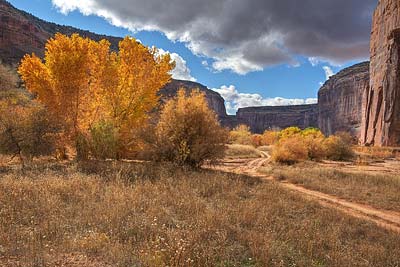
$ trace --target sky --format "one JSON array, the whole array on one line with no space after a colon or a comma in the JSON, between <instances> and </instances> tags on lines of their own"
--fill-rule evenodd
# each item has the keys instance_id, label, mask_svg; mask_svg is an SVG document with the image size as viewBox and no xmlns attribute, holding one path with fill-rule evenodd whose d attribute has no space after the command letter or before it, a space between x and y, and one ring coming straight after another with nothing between
<instances>
[{"instance_id":1,"label":"sky","mask_svg":"<svg viewBox=\"0 0 400 267\"><path fill-rule=\"evenodd\" d=\"M369 58L369 43L372 15L378 0L218 0L35 0L8 0L11 4L42 19L60 24L72 26L97 33L122 37L129 35L141 41L144 45L159 48L161 53L170 53L177 66L172 73L174 78L196 81L220 93L225 99L228 113L234 114L239 107L267 105L285 105L315 103L318 90L328 78L342 69Z\"/></svg>"}]
</instances>

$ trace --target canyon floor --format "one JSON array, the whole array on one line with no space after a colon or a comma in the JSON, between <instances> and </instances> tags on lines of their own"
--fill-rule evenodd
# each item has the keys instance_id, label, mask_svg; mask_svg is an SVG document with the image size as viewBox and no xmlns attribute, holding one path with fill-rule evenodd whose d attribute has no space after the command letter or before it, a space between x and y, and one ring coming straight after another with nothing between
<instances>
[{"instance_id":1,"label":"canyon floor","mask_svg":"<svg viewBox=\"0 0 400 267\"><path fill-rule=\"evenodd\" d=\"M15 164L0 166L0 266L69 266L73 267L134 266L246 266L400 266L400 176L400 160L375 161L364 165L350 162L306 162L291 166L283 166L270 163L268 151L259 151L259 157L226 158L218 165L201 170L181 169L173 166L146 162L117 162L91 161L82 163L46 161L36 161L22 170Z\"/></svg>"},{"instance_id":2,"label":"canyon floor","mask_svg":"<svg viewBox=\"0 0 400 267\"><path fill-rule=\"evenodd\" d=\"M383 228L391 230L400 234L400 205L397 205L400 198L398 193L400 188L400 161L395 159L383 160L365 165L360 165L353 162L337 162L333 161L311 162L294 166L282 166L271 164L269 154L260 150L261 157L255 158L247 158L225 159L212 169L246 175L260 179L266 182L272 182L277 183L281 186L297 193L305 197L316 201L322 206L338 210L351 216L372 222ZM374 202L372 194L379 197L378 201L392 197L390 201L396 204L386 206L379 202ZM338 181L333 185L329 175L341 175L343 180L353 180L350 188L348 181ZM312 175L325 176L326 180L312 183L308 183L307 179L313 179ZM369 185L369 183L378 183L378 188L384 183L386 187L391 186L393 190L384 191L382 187L377 190ZM356 176L363 181L358 184ZM350 190L345 194L340 191ZM361 196L356 193L361 191L363 195ZM299 176L308 177L302 180ZM344 189L347 185L348 189Z\"/></svg>"}]
</instances>

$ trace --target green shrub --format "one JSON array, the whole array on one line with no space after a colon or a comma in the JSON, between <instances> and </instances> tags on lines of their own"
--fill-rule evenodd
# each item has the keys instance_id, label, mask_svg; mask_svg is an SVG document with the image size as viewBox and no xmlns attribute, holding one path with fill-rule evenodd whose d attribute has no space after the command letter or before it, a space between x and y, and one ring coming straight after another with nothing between
<instances>
[{"instance_id":1,"label":"green shrub","mask_svg":"<svg viewBox=\"0 0 400 267\"><path fill-rule=\"evenodd\" d=\"M90 150L91 154L94 158L101 159L108 159L106 158L114 159L118 158L119 144L118 132L112 123L105 121L100 121L93 126L90 130Z\"/></svg>"}]
</instances>

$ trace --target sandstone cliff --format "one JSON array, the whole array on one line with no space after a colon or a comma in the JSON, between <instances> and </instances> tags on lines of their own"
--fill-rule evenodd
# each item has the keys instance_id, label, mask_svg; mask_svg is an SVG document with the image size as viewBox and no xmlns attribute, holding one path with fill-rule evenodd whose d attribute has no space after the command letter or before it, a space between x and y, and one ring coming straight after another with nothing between
<instances>
[{"instance_id":1,"label":"sandstone cliff","mask_svg":"<svg viewBox=\"0 0 400 267\"><path fill-rule=\"evenodd\" d=\"M360 133L363 95L365 95L369 87L369 62L364 62L345 69L333 76L322 86L318 93L318 104L319 108L318 125L322 132L326 135L332 135L339 131L345 131L359 137Z\"/></svg>"},{"instance_id":2,"label":"sandstone cliff","mask_svg":"<svg viewBox=\"0 0 400 267\"><path fill-rule=\"evenodd\" d=\"M188 81L181 80L177 80L173 79L170 83L165 86L160 92L166 99L173 97L176 95L178 89L182 88L189 92L194 89L198 89L205 93L208 104L211 108L215 111L219 118L223 118L227 116L224 101L220 94L209 89L205 86L199 83Z\"/></svg>"},{"instance_id":3,"label":"sandstone cliff","mask_svg":"<svg viewBox=\"0 0 400 267\"><path fill-rule=\"evenodd\" d=\"M13 64L18 63L23 56L28 53L34 53L42 57L44 50L44 46L47 40L53 36L58 32L68 35L76 32L82 36L90 38L94 40L108 39L111 43L112 49L116 50L118 47L118 43L122 38L101 35L71 27L47 22L14 7L5 0L0 0L0 59L7 64Z\"/></svg>"},{"instance_id":4,"label":"sandstone cliff","mask_svg":"<svg viewBox=\"0 0 400 267\"><path fill-rule=\"evenodd\" d=\"M400 4L399 0L380 0L374 14L371 39L370 88L364 99L363 104L362 126L361 141L363 144L385 146L396 146L400 145Z\"/></svg>"},{"instance_id":5,"label":"sandstone cliff","mask_svg":"<svg viewBox=\"0 0 400 267\"><path fill-rule=\"evenodd\" d=\"M222 123L227 126L233 127L239 124L245 124L249 126L252 132L257 133L262 133L266 130L275 128L279 128L281 129L292 126L296 126L303 129L309 127L318 127L318 104L311 104L309 105L279 106L250 107L238 109L236 116L230 116L221 121Z\"/></svg>"}]
</instances>

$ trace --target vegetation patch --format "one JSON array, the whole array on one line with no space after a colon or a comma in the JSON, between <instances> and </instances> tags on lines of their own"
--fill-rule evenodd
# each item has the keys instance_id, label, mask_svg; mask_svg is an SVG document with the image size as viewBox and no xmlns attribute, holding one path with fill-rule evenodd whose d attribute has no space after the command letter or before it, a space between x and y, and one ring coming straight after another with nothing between
<instances>
[{"instance_id":1,"label":"vegetation patch","mask_svg":"<svg viewBox=\"0 0 400 267\"><path fill-rule=\"evenodd\" d=\"M359 203L364 203L372 206L378 208L400 212L400 175L396 174L375 174L347 172L337 170L327 167L313 167L308 164L305 166L277 166L261 169L260 171L273 176L281 180L286 180L292 183L299 184L306 188L337 196L343 198Z\"/></svg>"},{"instance_id":2,"label":"vegetation patch","mask_svg":"<svg viewBox=\"0 0 400 267\"><path fill-rule=\"evenodd\" d=\"M400 262L400 235L379 228L373 224L349 217L338 212L321 206L279 186L279 184L261 182L254 178L209 171L186 171L175 167L126 163L105 162L88 166L83 163L78 168L74 164L60 171L47 165L24 172L10 171L0 178L0 196L1 210L0 223L1 265L11 262L16 266L54 266L56 261L66 255L81 255L95 262L110 266L301 266L358 266L397 266Z\"/></svg>"}]
</instances>

